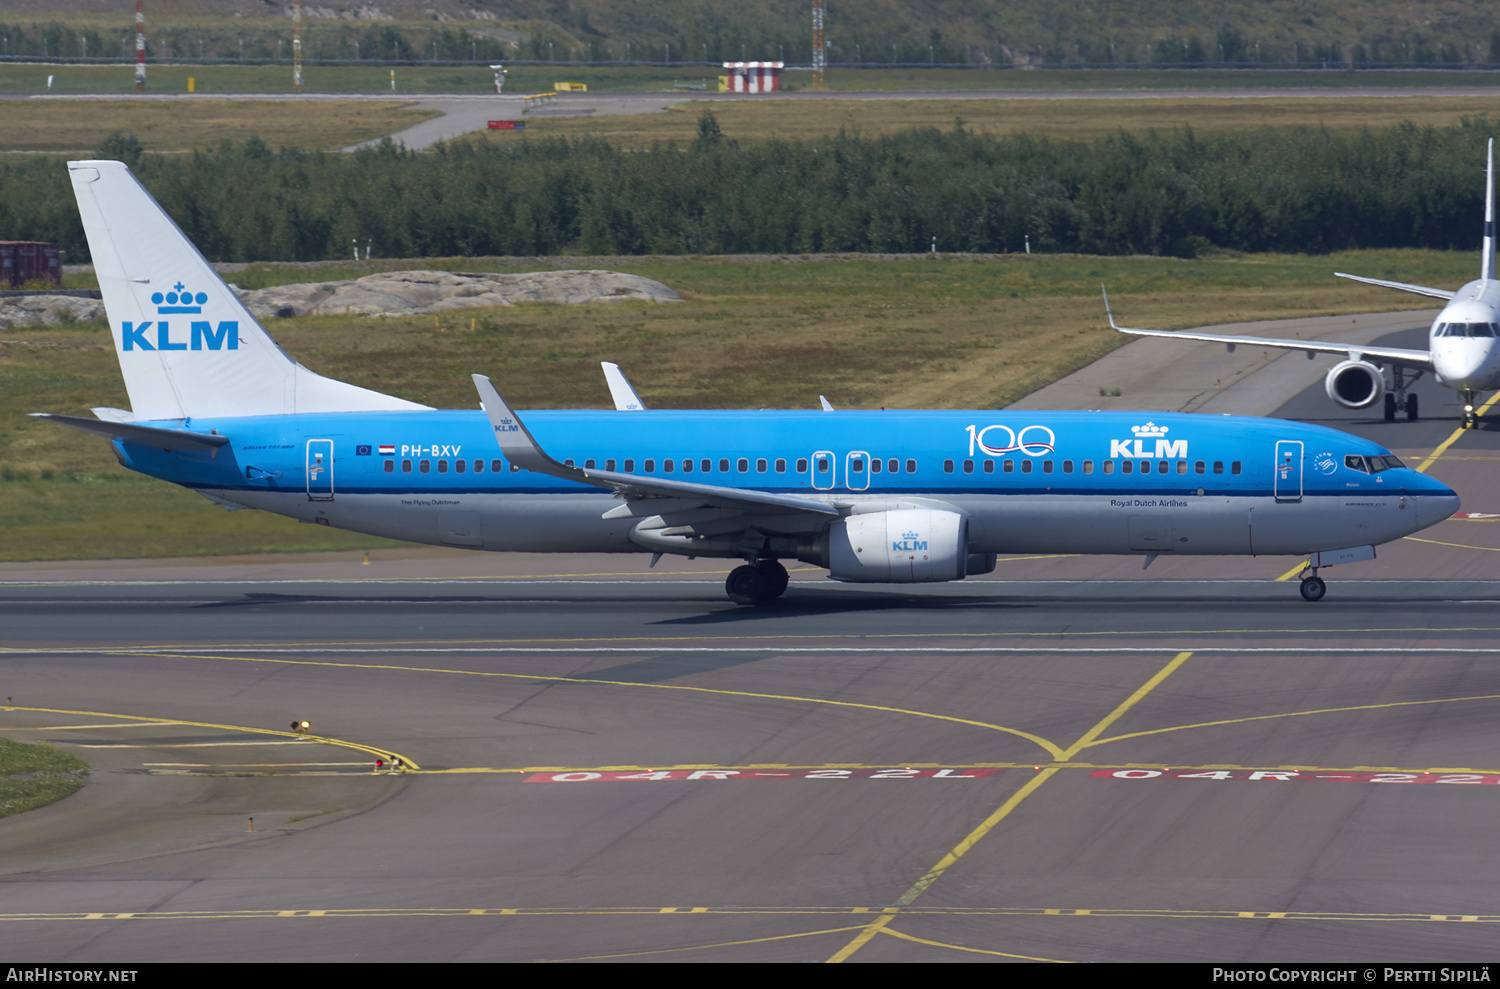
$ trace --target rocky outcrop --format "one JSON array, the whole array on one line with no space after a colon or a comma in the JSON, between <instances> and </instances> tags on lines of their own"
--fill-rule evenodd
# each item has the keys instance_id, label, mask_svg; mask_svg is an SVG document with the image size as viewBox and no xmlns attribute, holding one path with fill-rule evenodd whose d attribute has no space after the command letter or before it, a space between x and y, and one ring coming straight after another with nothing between
<instances>
[{"instance_id":1,"label":"rocky outcrop","mask_svg":"<svg viewBox=\"0 0 1500 989\"><path fill-rule=\"evenodd\" d=\"M101 300L61 295L34 294L34 295L0 297L0 329L29 325L100 320L105 319L105 311Z\"/></svg>"},{"instance_id":2,"label":"rocky outcrop","mask_svg":"<svg viewBox=\"0 0 1500 989\"><path fill-rule=\"evenodd\" d=\"M526 302L585 304L625 300L682 301L677 293L658 281L609 271L562 270L518 274L456 273L433 271L403 271L379 273L348 281L287 285L239 293L248 308L258 317L290 317L314 314L423 315L468 308L508 306Z\"/></svg>"}]
</instances>

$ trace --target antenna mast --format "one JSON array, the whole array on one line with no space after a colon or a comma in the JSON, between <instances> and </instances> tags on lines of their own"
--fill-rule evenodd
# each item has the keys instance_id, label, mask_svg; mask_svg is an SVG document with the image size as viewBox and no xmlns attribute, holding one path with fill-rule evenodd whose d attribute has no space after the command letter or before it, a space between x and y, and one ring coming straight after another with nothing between
<instances>
[{"instance_id":1,"label":"antenna mast","mask_svg":"<svg viewBox=\"0 0 1500 989\"><path fill-rule=\"evenodd\" d=\"M136 0L136 12L135 16L136 28L136 67L135 76L136 92L145 93L146 79L144 25L143 0Z\"/></svg>"},{"instance_id":2,"label":"antenna mast","mask_svg":"<svg viewBox=\"0 0 1500 989\"><path fill-rule=\"evenodd\" d=\"M824 35L823 10L823 0L813 0L812 5L813 29L813 40L812 63L813 71L812 90L821 91L825 89L824 73L826 65L826 55Z\"/></svg>"},{"instance_id":3,"label":"antenna mast","mask_svg":"<svg viewBox=\"0 0 1500 989\"><path fill-rule=\"evenodd\" d=\"M294 33L293 46L293 82L294 92L303 92L302 65L302 43L301 38L302 22L301 13L302 9L301 0L295 0L293 10Z\"/></svg>"}]
</instances>

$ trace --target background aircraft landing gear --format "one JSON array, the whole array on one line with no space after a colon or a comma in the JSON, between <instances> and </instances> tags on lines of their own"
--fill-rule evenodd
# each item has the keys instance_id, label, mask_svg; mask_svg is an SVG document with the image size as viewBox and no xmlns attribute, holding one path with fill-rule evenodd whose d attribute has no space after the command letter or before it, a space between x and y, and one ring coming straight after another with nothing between
<instances>
[{"instance_id":1,"label":"background aircraft landing gear","mask_svg":"<svg viewBox=\"0 0 1500 989\"><path fill-rule=\"evenodd\" d=\"M1406 416L1409 421L1417 421L1419 417L1419 408L1418 397L1415 393L1407 396L1405 406Z\"/></svg>"},{"instance_id":2,"label":"background aircraft landing gear","mask_svg":"<svg viewBox=\"0 0 1500 989\"><path fill-rule=\"evenodd\" d=\"M1326 592L1326 583L1314 572L1303 577L1300 588L1301 594L1306 601L1313 602L1321 600Z\"/></svg>"},{"instance_id":3,"label":"background aircraft landing gear","mask_svg":"<svg viewBox=\"0 0 1500 989\"><path fill-rule=\"evenodd\" d=\"M1387 393L1384 398L1384 420L1388 422L1395 420L1397 412L1397 402L1395 394Z\"/></svg>"},{"instance_id":4,"label":"background aircraft landing gear","mask_svg":"<svg viewBox=\"0 0 1500 989\"><path fill-rule=\"evenodd\" d=\"M753 564L736 567L727 577L725 587L727 595L733 603L757 606L767 604L776 599L785 591L789 579L785 568L775 559L762 559Z\"/></svg>"}]
</instances>

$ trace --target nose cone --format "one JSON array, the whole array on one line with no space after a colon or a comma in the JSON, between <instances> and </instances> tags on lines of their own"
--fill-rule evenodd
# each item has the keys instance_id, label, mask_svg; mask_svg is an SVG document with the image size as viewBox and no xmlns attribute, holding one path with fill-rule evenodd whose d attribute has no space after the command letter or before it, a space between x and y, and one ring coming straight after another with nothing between
<instances>
[{"instance_id":1,"label":"nose cone","mask_svg":"<svg viewBox=\"0 0 1500 989\"><path fill-rule=\"evenodd\" d=\"M1431 488L1415 492L1411 499L1414 515L1415 531L1427 528L1449 518L1460 509L1460 500L1457 494L1445 486L1434 482Z\"/></svg>"},{"instance_id":2,"label":"nose cone","mask_svg":"<svg viewBox=\"0 0 1500 989\"><path fill-rule=\"evenodd\" d=\"M1435 373L1447 386L1458 389L1483 390L1492 387L1490 380L1496 359L1494 341L1481 339L1443 341L1444 346L1434 348L1432 356Z\"/></svg>"}]
</instances>

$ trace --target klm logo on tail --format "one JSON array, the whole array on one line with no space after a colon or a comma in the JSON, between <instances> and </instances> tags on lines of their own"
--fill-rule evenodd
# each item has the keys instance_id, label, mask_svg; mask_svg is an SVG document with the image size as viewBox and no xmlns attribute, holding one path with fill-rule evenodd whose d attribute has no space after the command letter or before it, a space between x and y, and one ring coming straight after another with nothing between
<instances>
[{"instance_id":1,"label":"klm logo on tail","mask_svg":"<svg viewBox=\"0 0 1500 989\"><path fill-rule=\"evenodd\" d=\"M134 323L124 320L121 327L122 351L164 351L239 350L239 326L237 320L220 320L216 327L208 320L190 320L188 340L173 340L171 326L167 319ZM170 292L154 292L150 298L159 315L187 315L200 314L209 297L206 292L192 293L179 280ZM146 335L154 328L151 338Z\"/></svg>"}]
</instances>

